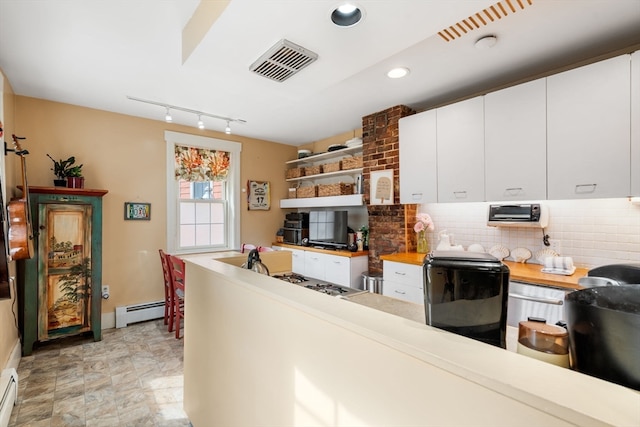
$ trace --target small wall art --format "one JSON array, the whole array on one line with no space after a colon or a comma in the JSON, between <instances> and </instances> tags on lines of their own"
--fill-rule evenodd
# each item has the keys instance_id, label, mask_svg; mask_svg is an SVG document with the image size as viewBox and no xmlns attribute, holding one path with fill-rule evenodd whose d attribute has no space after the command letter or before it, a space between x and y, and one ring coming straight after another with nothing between
<instances>
[{"instance_id":1,"label":"small wall art","mask_svg":"<svg viewBox=\"0 0 640 427\"><path fill-rule=\"evenodd\" d=\"M128 202L124 202L124 220L150 220L151 205L150 203Z\"/></svg>"},{"instance_id":2,"label":"small wall art","mask_svg":"<svg viewBox=\"0 0 640 427\"><path fill-rule=\"evenodd\" d=\"M377 205L394 204L393 169L387 169L389 170L371 171L370 176L370 205Z\"/></svg>"},{"instance_id":3,"label":"small wall art","mask_svg":"<svg viewBox=\"0 0 640 427\"><path fill-rule=\"evenodd\" d=\"M270 210L270 183L267 181L248 181L248 210Z\"/></svg>"}]
</instances>

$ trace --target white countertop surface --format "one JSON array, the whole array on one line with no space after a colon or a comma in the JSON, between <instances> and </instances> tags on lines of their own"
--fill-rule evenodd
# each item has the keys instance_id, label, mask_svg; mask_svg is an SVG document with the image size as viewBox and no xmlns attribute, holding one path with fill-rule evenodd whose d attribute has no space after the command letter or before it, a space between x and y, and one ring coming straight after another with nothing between
<instances>
[{"instance_id":1,"label":"white countertop surface","mask_svg":"<svg viewBox=\"0 0 640 427\"><path fill-rule=\"evenodd\" d=\"M184 256L185 260L226 276L239 285L270 296L315 316L324 318L356 331L361 335L381 342L402 352L529 405L542 407L547 412L580 425L607 425L640 426L640 392L573 371L565 369L425 325L420 316L421 306L400 301L389 301L377 294L362 294L354 296L352 301L327 296L282 281L218 262L216 258L237 255L237 252ZM404 311L405 317L388 314L397 310ZM378 305L379 311L363 305Z\"/></svg>"}]
</instances>

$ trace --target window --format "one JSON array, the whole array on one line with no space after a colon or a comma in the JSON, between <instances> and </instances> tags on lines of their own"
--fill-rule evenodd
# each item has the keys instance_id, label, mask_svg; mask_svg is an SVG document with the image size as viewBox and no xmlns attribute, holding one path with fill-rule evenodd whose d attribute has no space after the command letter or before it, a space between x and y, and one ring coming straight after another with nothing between
<instances>
[{"instance_id":1,"label":"window","mask_svg":"<svg viewBox=\"0 0 640 427\"><path fill-rule=\"evenodd\" d=\"M240 155L241 147L239 143L192 135L166 131L165 136L167 148L167 250L174 253L201 252L225 250L239 247L239 222L234 220L239 215L240 195ZM176 168L176 152L179 158L193 156L198 160L222 156L225 160L225 167L221 175L201 173L202 168L195 167L186 172L185 168ZM183 164L191 164L187 160Z\"/></svg>"}]
</instances>

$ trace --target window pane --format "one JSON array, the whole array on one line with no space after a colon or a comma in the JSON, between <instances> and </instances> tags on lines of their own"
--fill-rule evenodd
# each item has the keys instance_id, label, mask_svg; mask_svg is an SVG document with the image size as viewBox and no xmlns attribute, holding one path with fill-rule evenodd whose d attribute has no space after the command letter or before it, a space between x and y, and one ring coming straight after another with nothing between
<instances>
[{"instance_id":1,"label":"window pane","mask_svg":"<svg viewBox=\"0 0 640 427\"><path fill-rule=\"evenodd\" d=\"M211 227L211 237L210 237L212 246L213 245L222 245L226 243L225 241L225 237L224 232L225 234L224 224L212 224Z\"/></svg>"},{"instance_id":2,"label":"window pane","mask_svg":"<svg viewBox=\"0 0 640 427\"><path fill-rule=\"evenodd\" d=\"M215 203L210 205L211 222L214 223L224 223L224 214L225 204L219 203Z\"/></svg>"},{"instance_id":3,"label":"window pane","mask_svg":"<svg viewBox=\"0 0 640 427\"><path fill-rule=\"evenodd\" d=\"M210 212L209 203L197 203L195 207L195 222L198 224L208 224L210 221Z\"/></svg>"},{"instance_id":4,"label":"window pane","mask_svg":"<svg viewBox=\"0 0 640 427\"><path fill-rule=\"evenodd\" d=\"M195 225L182 225L179 227L180 233L180 247L191 247L195 246L195 240L196 242L195 235L196 237L195 229Z\"/></svg>"},{"instance_id":5,"label":"window pane","mask_svg":"<svg viewBox=\"0 0 640 427\"><path fill-rule=\"evenodd\" d=\"M195 244L197 246L206 246L210 245L210 230L211 226L208 224L200 224L195 227L196 232L195 239L196 239Z\"/></svg>"},{"instance_id":6,"label":"window pane","mask_svg":"<svg viewBox=\"0 0 640 427\"><path fill-rule=\"evenodd\" d=\"M180 217L179 224L192 224L196 222L195 203L180 202L180 211L179 213Z\"/></svg>"}]
</instances>

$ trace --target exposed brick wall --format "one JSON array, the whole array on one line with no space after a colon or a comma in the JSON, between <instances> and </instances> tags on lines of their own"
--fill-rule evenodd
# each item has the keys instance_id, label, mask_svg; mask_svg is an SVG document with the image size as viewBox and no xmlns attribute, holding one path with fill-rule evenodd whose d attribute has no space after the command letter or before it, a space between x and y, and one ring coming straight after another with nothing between
<instances>
[{"instance_id":1,"label":"exposed brick wall","mask_svg":"<svg viewBox=\"0 0 640 427\"><path fill-rule=\"evenodd\" d=\"M363 117L362 121L363 155L363 173L364 195L369 217L369 274L382 273L382 262L379 255L416 250L415 234L412 230L417 205L400 205L399 200L399 141L398 124L401 117L412 115L415 111L405 106L397 106ZM393 169L394 195L394 205L371 205L369 199L371 171Z\"/></svg>"}]
</instances>

